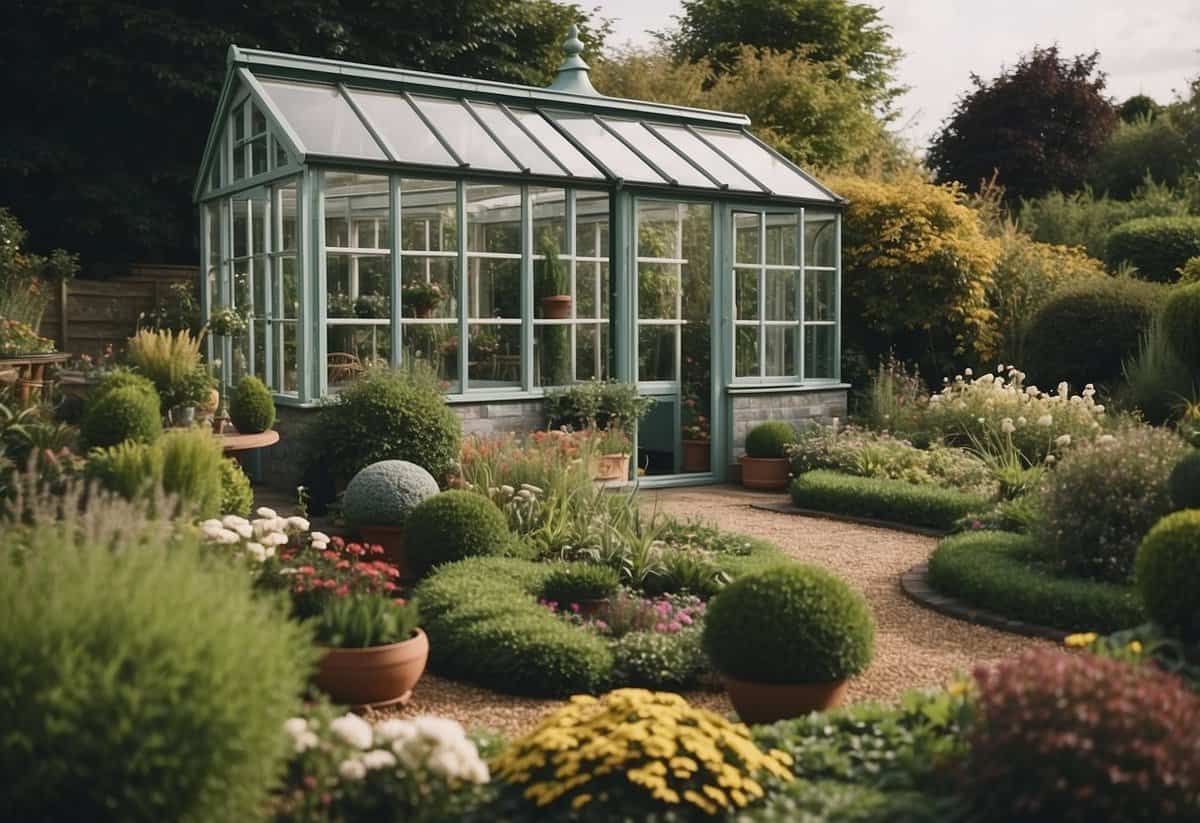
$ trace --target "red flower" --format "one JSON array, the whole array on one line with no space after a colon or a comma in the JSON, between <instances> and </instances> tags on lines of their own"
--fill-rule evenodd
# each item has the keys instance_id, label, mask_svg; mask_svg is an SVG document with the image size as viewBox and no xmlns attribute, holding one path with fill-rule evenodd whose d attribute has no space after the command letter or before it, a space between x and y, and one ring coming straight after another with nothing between
<instances>
[{"instance_id":1,"label":"red flower","mask_svg":"<svg viewBox=\"0 0 1200 823\"><path fill-rule=\"evenodd\" d=\"M309 565L304 565L297 568L297 573L303 575L311 575L315 574L315 570L313 566Z\"/></svg>"}]
</instances>

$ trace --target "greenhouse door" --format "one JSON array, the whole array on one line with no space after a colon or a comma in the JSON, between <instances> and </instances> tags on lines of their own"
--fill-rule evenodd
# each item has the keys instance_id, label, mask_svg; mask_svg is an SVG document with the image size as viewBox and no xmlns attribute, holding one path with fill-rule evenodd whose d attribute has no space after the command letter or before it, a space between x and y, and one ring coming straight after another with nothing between
<instances>
[{"instance_id":1,"label":"greenhouse door","mask_svg":"<svg viewBox=\"0 0 1200 823\"><path fill-rule=\"evenodd\" d=\"M638 200L636 207L636 299L635 314L637 379L640 393L655 398L655 402L638 427L636 462L639 472L647 477L711 474L713 457L710 420L712 416L713 238L713 205L708 203Z\"/></svg>"}]
</instances>

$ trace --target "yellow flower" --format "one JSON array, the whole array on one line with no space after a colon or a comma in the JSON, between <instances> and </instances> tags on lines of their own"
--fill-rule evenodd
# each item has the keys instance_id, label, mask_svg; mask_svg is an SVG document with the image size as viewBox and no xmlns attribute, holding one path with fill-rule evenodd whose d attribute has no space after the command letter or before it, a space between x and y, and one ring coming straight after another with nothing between
<instances>
[{"instance_id":1,"label":"yellow flower","mask_svg":"<svg viewBox=\"0 0 1200 823\"><path fill-rule=\"evenodd\" d=\"M572 808L576 810L585 805L593 799L593 795L588 793L584 793L577 796L573 799L571 804Z\"/></svg>"},{"instance_id":2,"label":"yellow flower","mask_svg":"<svg viewBox=\"0 0 1200 823\"><path fill-rule=\"evenodd\" d=\"M1064 639L1064 645L1071 648L1081 648L1089 646L1097 640L1098 636L1095 632L1071 634Z\"/></svg>"},{"instance_id":3,"label":"yellow flower","mask_svg":"<svg viewBox=\"0 0 1200 823\"><path fill-rule=\"evenodd\" d=\"M1129 651L1136 655L1140 655L1143 651L1143 647L1140 641L1134 640L1128 644Z\"/></svg>"}]
</instances>

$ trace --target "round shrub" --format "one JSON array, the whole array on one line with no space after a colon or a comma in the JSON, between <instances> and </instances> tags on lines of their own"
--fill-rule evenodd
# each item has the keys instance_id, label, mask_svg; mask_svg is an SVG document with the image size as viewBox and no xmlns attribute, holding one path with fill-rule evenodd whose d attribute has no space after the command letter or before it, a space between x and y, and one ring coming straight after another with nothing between
<instances>
[{"instance_id":1,"label":"round shrub","mask_svg":"<svg viewBox=\"0 0 1200 823\"><path fill-rule=\"evenodd\" d=\"M1122 377L1122 363L1135 354L1163 296L1162 287L1127 278L1089 278L1062 287L1032 316L1025 339L1025 356L1031 382L1046 388L1065 380L1077 387L1090 383L1106 383Z\"/></svg>"},{"instance_id":2,"label":"round shrub","mask_svg":"<svg viewBox=\"0 0 1200 823\"><path fill-rule=\"evenodd\" d=\"M80 437L86 448L102 448L115 445L124 441L152 442L162 435L162 426L158 396L153 392L130 385L112 389L89 404L81 423Z\"/></svg>"},{"instance_id":3,"label":"round shrub","mask_svg":"<svg viewBox=\"0 0 1200 823\"><path fill-rule=\"evenodd\" d=\"M438 483L430 473L420 466L404 460L387 460L371 464L357 473L347 486L343 499L343 514L350 525L404 525L411 511L424 500L439 493Z\"/></svg>"},{"instance_id":4,"label":"round shrub","mask_svg":"<svg viewBox=\"0 0 1200 823\"><path fill-rule=\"evenodd\" d=\"M133 387L146 392L157 395L157 391L152 381L140 374L125 368L117 368L104 376L89 396L89 402L95 402L108 393L118 388Z\"/></svg>"},{"instance_id":5,"label":"round shrub","mask_svg":"<svg viewBox=\"0 0 1200 823\"><path fill-rule=\"evenodd\" d=\"M1159 521L1144 538L1136 556L1135 573L1136 586L1148 613L1153 620L1169 631L1190 640L1200 639L1200 602L1195 594L1200 590L1200 509L1174 513Z\"/></svg>"},{"instance_id":6,"label":"round shrub","mask_svg":"<svg viewBox=\"0 0 1200 823\"><path fill-rule=\"evenodd\" d=\"M1138 666L1089 654L1069 655L1046 648L976 671L978 717L970 736L969 756L964 766L966 795L973 805L971 820L990 821L1191 821L1200 802L1200 762L1194 735L1200 724L1200 698L1186 689L1178 677L1162 673L1152 666Z\"/></svg>"},{"instance_id":7,"label":"round shrub","mask_svg":"<svg viewBox=\"0 0 1200 823\"><path fill-rule=\"evenodd\" d=\"M545 581L541 593L543 599L563 605L607 598L616 593L620 580L618 573L609 567L591 563L577 562L553 566Z\"/></svg>"},{"instance_id":8,"label":"round shrub","mask_svg":"<svg viewBox=\"0 0 1200 823\"><path fill-rule=\"evenodd\" d=\"M1184 363L1195 369L1200 368L1200 282L1189 285L1177 287L1170 292L1163 307L1161 320L1162 328L1171 347Z\"/></svg>"},{"instance_id":9,"label":"round shrub","mask_svg":"<svg viewBox=\"0 0 1200 823\"><path fill-rule=\"evenodd\" d=\"M229 400L229 416L239 433L252 434L264 432L270 429L275 422L276 410L271 393L262 381L252 376L245 376L236 386Z\"/></svg>"},{"instance_id":10,"label":"round shrub","mask_svg":"<svg viewBox=\"0 0 1200 823\"><path fill-rule=\"evenodd\" d=\"M176 429L167 432L155 446L162 454L162 490L177 498L182 511L201 519L210 518L222 513L220 509L223 498L222 475L225 460L219 440L204 428Z\"/></svg>"},{"instance_id":11,"label":"round shrub","mask_svg":"<svg viewBox=\"0 0 1200 823\"><path fill-rule=\"evenodd\" d=\"M797 438L796 431L789 422L778 420L773 420L762 423L752 428L746 436L745 449L747 456L754 458L786 458L786 447L796 442Z\"/></svg>"},{"instance_id":12,"label":"round shrub","mask_svg":"<svg viewBox=\"0 0 1200 823\"><path fill-rule=\"evenodd\" d=\"M1108 235L1105 252L1107 262L1112 266L1128 264L1137 268L1139 277L1148 280L1171 283L1179 278L1178 270L1191 258L1200 255L1200 216L1161 216L1138 218L1118 225Z\"/></svg>"},{"instance_id":13,"label":"round shrub","mask_svg":"<svg viewBox=\"0 0 1200 823\"><path fill-rule=\"evenodd\" d=\"M434 566L474 556L493 555L504 553L512 539L505 516L498 507L483 495L463 490L451 490L431 497L418 504L409 514L405 528L404 539L406 559L414 573L421 575Z\"/></svg>"},{"instance_id":14,"label":"round shrub","mask_svg":"<svg viewBox=\"0 0 1200 823\"><path fill-rule=\"evenodd\" d=\"M1173 509L1168 482L1175 465L1187 452L1187 445L1172 431L1144 426L1130 426L1095 441L1072 446L1053 471L1047 473L1037 502L1041 515L1034 532L1041 545L1054 556L1060 568L1072 574L1117 582L1129 580L1138 546L1153 524Z\"/></svg>"},{"instance_id":15,"label":"round shrub","mask_svg":"<svg viewBox=\"0 0 1200 823\"><path fill-rule=\"evenodd\" d=\"M288 619L276 601L254 595L250 577L241 569L201 553L190 541L177 538L167 523L120 540L112 552L95 544L74 545L70 526L49 522L33 524L27 552L0 554L0 728L1 806L12 820L166 821L259 820L268 802L268 793L282 775L288 751L281 742L281 726L299 707L315 653L307 630Z\"/></svg>"},{"instance_id":16,"label":"round shrub","mask_svg":"<svg viewBox=\"0 0 1200 823\"><path fill-rule=\"evenodd\" d=\"M704 647L719 672L739 679L764 683L832 682L853 676L864 670L872 657L875 627L867 602L840 579L818 567L789 563L746 575L733 582L713 598L707 609L703 639Z\"/></svg>"},{"instance_id":17,"label":"round shrub","mask_svg":"<svg viewBox=\"0 0 1200 823\"><path fill-rule=\"evenodd\" d=\"M222 461L220 475L221 493L220 514L244 517L249 515L253 506L253 492L250 479L242 469L237 460L232 458L226 458Z\"/></svg>"},{"instance_id":18,"label":"round shrub","mask_svg":"<svg viewBox=\"0 0 1200 823\"><path fill-rule=\"evenodd\" d=\"M1186 454L1175 466L1170 475L1168 483L1171 500L1175 509L1200 509L1200 450L1194 449Z\"/></svg>"}]
</instances>

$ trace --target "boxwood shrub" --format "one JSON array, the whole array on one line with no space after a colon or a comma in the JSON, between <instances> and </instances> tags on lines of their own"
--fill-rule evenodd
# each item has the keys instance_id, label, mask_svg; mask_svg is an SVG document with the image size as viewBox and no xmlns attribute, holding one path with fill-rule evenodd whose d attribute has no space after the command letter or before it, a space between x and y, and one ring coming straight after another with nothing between
<instances>
[{"instance_id":1,"label":"boxwood shrub","mask_svg":"<svg viewBox=\"0 0 1200 823\"><path fill-rule=\"evenodd\" d=\"M1183 362L1194 371L1200 370L1200 282L1192 284L1178 286L1170 292L1164 304L1161 319L1162 330L1170 346Z\"/></svg>"},{"instance_id":2,"label":"boxwood shrub","mask_svg":"<svg viewBox=\"0 0 1200 823\"><path fill-rule=\"evenodd\" d=\"M797 436L795 429L790 423L780 420L772 420L757 425L750 430L746 437L745 444L745 450L748 457L755 458L771 458L780 459L787 457L786 448L796 442Z\"/></svg>"},{"instance_id":3,"label":"boxwood shrub","mask_svg":"<svg viewBox=\"0 0 1200 823\"><path fill-rule=\"evenodd\" d=\"M940 542L929 560L929 582L937 591L1008 618L1070 631L1111 632L1136 626L1145 621L1143 609L1132 586L1064 576L1055 571L1052 558L1028 536L996 531L980 531L956 535Z\"/></svg>"},{"instance_id":4,"label":"boxwood shrub","mask_svg":"<svg viewBox=\"0 0 1200 823\"><path fill-rule=\"evenodd\" d=\"M422 575L434 566L475 556L507 554L514 541L504 514L491 500L480 494L464 490L451 490L427 498L410 511L405 524L404 540L406 560L413 574Z\"/></svg>"},{"instance_id":5,"label":"boxwood shrub","mask_svg":"<svg viewBox=\"0 0 1200 823\"><path fill-rule=\"evenodd\" d=\"M611 568L593 563L575 562L551 565L541 591L541 596L545 599L562 605L606 598L615 594L620 582L620 577L617 571Z\"/></svg>"},{"instance_id":6,"label":"boxwood shrub","mask_svg":"<svg viewBox=\"0 0 1200 823\"><path fill-rule=\"evenodd\" d=\"M1193 449L1180 460L1172 470L1168 482L1168 486L1173 506L1178 509L1200 509L1200 449Z\"/></svg>"},{"instance_id":7,"label":"boxwood shrub","mask_svg":"<svg viewBox=\"0 0 1200 823\"><path fill-rule=\"evenodd\" d=\"M1105 250L1106 261L1112 266L1130 264L1136 267L1140 278L1162 282L1173 282L1179 279L1179 271L1190 258L1200 255L1200 216L1160 216L1139 218L1118 225L1109 233Z\"/></svg>"},{"instance_id":8,"label":"boxwood shrub","mask_svg":"<svg viewBox=\"0 0 1200 823\"><path fill-rule=\"evenodd\" d=\"M153 442L163 433L158 394L135 385L126 385L109 390L89 404L81 422L81 441L86 448L105 448L129 440L141 442Z\"/></svg>"},{"instance_id":9,"label":"boxwood shrub","mask_svg":"<svg viewBox=\"0 0 1200 823\"><path fill-rule=\"evenodd\" d=\"M864 670L872 657L875 626L867 601L840 579L818 567L789 562L744 576L730 584L711 600L706 612L703 635L704 648L718 672L743 680L765 683L831 682L853 676Z\"/></svg>"},{"instance_id":10,"label":"boxwood shrub","mask_svg":"<svg viewBox=\"0 0 1200 823\"><path fill-rule=\"evenodd\" d=\"M827 470L818 470L799 475L790 488L792 500L797 507L833 513L892 521L909 525L947 530L971 511L983 508L987 501L980 496L932 486L911 484L905 481L852 476Z\"/></svg>"},{"instance_id":11,"label":"boxwood shrub","mask_svg":"<svg viewBox=\"0 0 1200 823\"><path fill-rule=\"evenodd\" d=\"M229 415L238 432L244 434L253 434L267 431L274 425L276 414L274 402L271 392L261 380L252 376L245 376L236 386L229 400Z\"/></svg>"},{"instance_id":12,"label":"boxwood shrub","mask_svg":"<svg viewBox=\"0 0 1200 823\"><path fill-rule=\"evenodd\" d=\"M1200 600L1196 597L1200 589L1200 510L1186 510L1169 515L1157 523L1145 537L1138 551L1135 566L1136 587L1150 617L1167 631L1188 641L1200 640Z\"/></svg>"}]
</instances>

